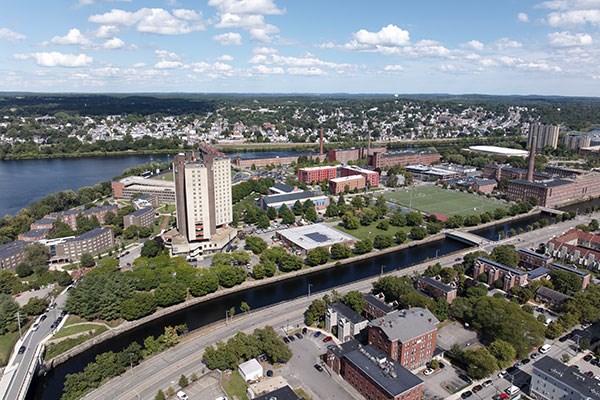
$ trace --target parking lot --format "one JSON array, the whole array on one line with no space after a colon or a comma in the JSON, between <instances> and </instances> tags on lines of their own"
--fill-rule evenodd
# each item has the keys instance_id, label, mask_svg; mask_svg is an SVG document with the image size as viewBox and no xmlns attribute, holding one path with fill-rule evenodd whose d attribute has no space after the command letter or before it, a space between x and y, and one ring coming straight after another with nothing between
<instances>
[{"instance_id":1,"label":"parking lot","mask_svg":"<svg viewBox=\"0 0 600 400\"><path fill-rule=\"evenodd\" d=\"M298 339L288 344L293 353L292 359L278 370L274 374L281 374L289 383L293 388L301 387L310 395L315 399L326 400L337 400L362 399L362 397L356 395L352 388L346 388L348 384L340 382L336 377L332 377L326 367L321 372L315 368L315 364L320 364L319 355L325 354L327 346L332 342L323 343L322 339L327 336L322 335L316 339L310 330L302 339Z\"/></svg>"},{"instance_id":2,"label":"parking lot","mask_svg":"<svg viewBox=\"0 0 600 400\"><path fill-rule=\"evenodd\" d=\"M422 371L416 374L416 375L425 382L423 389L423 398L430 400L436 400L443 399L467 386L469 384L458 376L463 373L463 372L453 366L447 361L443 359L444 368L437 371L431 375L425 376Z\"/></svg>"},{"instance_id":3,"label":"parking lot","mask_svg":"<svg viewBox=\"0 0 600 400\"><path fill-rule=\"evenodd\" d=\"M471 346L479 347L479 343L477 339L477 332L464 328L460 323L452 322L439 329L438 334L438 339L437 346L445 350L449 350L454 344L458 344L462 349L468 348Z\"/></svg>"},{"instance_id":4,"label":"parking lot","mask_svg":"<svg viewBox=\"0 0 600 400\"><path fill-rule=\"evenodd\" d=\"M219 383L220 377L218 371L213 371L202 376L196 381L195 381L182 390L188 395L190 399L205 399L209 400L216 399L226 394L223 392ZM173 387L178 387L177 382L173 382ZM171 399L177 399L177 396L172 396Z\"/></svg>"}]
</instances>

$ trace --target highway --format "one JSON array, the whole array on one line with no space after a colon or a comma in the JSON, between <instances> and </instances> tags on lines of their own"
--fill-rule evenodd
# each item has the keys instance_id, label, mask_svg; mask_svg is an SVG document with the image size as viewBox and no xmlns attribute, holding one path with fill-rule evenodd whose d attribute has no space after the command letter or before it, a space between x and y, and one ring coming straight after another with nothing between
<instances>
[{"instance_id":1,"label":"highway","mask_svg":"<svg viewBox=\"0 0 600 400\"><path fill-rule=\"evenodd\" d=\"M321 297L323 293L314 293L310 298L304 297L278 304L237 317L227 324L221 322L192 333L180 344L142 363L123 375L116 378L86 396L85 399L153 399L159 389L164 390L171 386L175 388L181 374L191 375L193 373L200 375L204 367L201 360L204 349L209 345L228 338L240 331L249 332L269 324L277 329L302 323L304 311L313 300ZM590 217L577 217L576 220L567 221L488 245L481 249L490 252L497 244L514 244L518 247L536 246L554 236L578 224L588 222ZM429 262L389 273L395 275L411 275L416 272L422 272L431 264L439 262L444 266L450 266L456 263L457 253L431 260ZM376 276L337 288L338 292L343 293L353 290L365 292L369 291ZM461 252L462 256L478 248L469 248Z\"/></svg>"},{"instance_id":2,"label":"highway","mask_svg":"<svg viewBox=\"0 0 600 400\"><path fill-rule=\"evenodd\" d=\"M66 290L57 296L55 300L56 306L45 313L46 319L40 322L37 330L30 329L24 334L22 339L16 344L11 357L0 382L0 392L2 400L9 400L24 399L32 377L31 372L35 372L34 363L34 357L36 357L36 349L55 329L51 327L55 320L60 316L61 310L67 298L67 292ZM18 350L21 346L25 346L25 350L23 354L18 354Z\"/></svg>"}]
</instances>

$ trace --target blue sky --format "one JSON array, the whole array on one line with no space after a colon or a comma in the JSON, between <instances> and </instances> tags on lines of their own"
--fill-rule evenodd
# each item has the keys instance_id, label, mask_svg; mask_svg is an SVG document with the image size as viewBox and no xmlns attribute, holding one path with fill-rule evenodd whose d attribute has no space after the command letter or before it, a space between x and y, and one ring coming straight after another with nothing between
<instances>
[{"instance_id":1,"label":"blue sky","mask_svg":"<svg viewBox=\"0 0 600 400\"><path fill-rule=\"evenodd\" d=\"M429 0L411 1L389 0L101 0L22 0L4 2L0 16L0 91L97 92L175 92L430 93L544 94L597 96L600 92L600 0L496 1L466 0Z\"/></svg>"}]
</instances>

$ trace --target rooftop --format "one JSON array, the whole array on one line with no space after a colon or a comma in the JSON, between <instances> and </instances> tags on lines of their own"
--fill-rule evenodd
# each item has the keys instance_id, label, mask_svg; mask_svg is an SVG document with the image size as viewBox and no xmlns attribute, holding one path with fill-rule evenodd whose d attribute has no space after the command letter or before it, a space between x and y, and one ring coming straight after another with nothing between
<instances>
[{"instance_id":1,"label":"rooftop","mask_svg":"<svg viewBox=\"0 0 600 400\"><path fill-rule=\"evenodd\" d=\"M474 146L470 146L469 149L473 151L480 152L510 156L517 156L526 157L529 153L525 150L515 149L503 147L495 146L479 145Z\"/></svg>"},{"instance_id":2,"label":"rooftop","mask_svg":"<svg viewBox=\"0 0 600 400\"><path fill-rule=\"evenodd\" d=\"M537 279L550 273L550 270L546 268L542 267L538 267L528 273L528 279L531 280Z\"/></svg>"},{"instance_id":3,"label":"rooftop","mask_svg":"<svg viewBox=\"0 0 600 400\"><path fill-rule=\"evenodd\" d=\"M324 224L314 224L279 231L278 234L298 247L306 250L310 250L319 247L327 247L337 243L354 242L356 239L346 234L332 228Z\"/></svg>"},{"instance_id":4,"label":"rooftop","mask_svg":"<svg viewBox=\"0 0 600 400\"><path fill-rule=\"evenodd\" d=\"M307 167L297 169L300 171L315 171L325 169L335 169L338 167L336 166L316 166L312 167Z\"/></svg>"},{"instance_id":5,"label":"rooftop","mask_svg":"<svg viewBox=\"0 0 600 400\"><path fill-rule=\"evenodd\" d=\"M257 372L258 371L262 371L263 369L259 362L254 358L252 359L247 361L241 364L239 364L238 369L243 372L244 375L251 375Z\"/></svg>"},{"instance_id":6,"label":"rooftop","mask_svg":"<svg viewBox=\"0 0 600 400\"><path fill-rule=\"evenodd\" d=\"M347 319L351 322L355 324L360 323L366 321L366 319L357 313L352 309L344 304L340 302L336 302L329 305L329 309L330 308L335 311L339 314Z\"/></svg>"},{"instance_id":7,"label":"rooftop","mask_svg":"<svg viewBox=\"0 0 600 400\"><path fill-rule=\"evenodd\" d=\"M350 176L335 178L330 179L330 182L338 183L342 183L356 180L360 180L364 181L365 178L361 175L352 175Z\"/></svg>"},{"instance_id":8,"label":"rooftop","mask_svg":"<svg viewBox=\"0 0 600 400\"><path fill-rule=\"evenodd\" d=\"M275 189L277 191L285 193L289 193L294 192L295 188L296 187L282 183L275 183L277 184L273 185L271 189Z\"/></svg>"},{"instance_id":9,"label":"rooftop","mask_svg":"<svg viewBox=\"0 0 600 400\"><path fill-rule=\"evenodd\" d=\"M559 302L564 302L570 299L571 299L571 297L555 290L549 288L545 286L541 286L536 290L536 294L553 300Z\"/></svg>"},{"instance_id":10,"label":"rooftop","mask_svg":"<svg viewBox=\"0 0 600 400\"><path fill-rule=\"evenodd\" d=\"M301 200L305 200L310 198L319 197L323 196L323 194L312 191L300 191L296 192L281 194L276 194L263 197L263 202L267 205L291 201Z\"/></svg>"},{"instance_id":11,"label":"rooftop","mask_svg":"<svg viewBox=\"0 0 600 400\"><path fill-rule=\"evenodd\" d=\"M553 358L546 356L533 363L533 374L541 377L550 376L580 393L582 399L600 399L600 387L596 384L599 382L592 377L588 377L575 368L568 366Z\"/></svg>"},{"instance_id":12,"label":"rooftop","mask_svg":"<svg viewBox=\"0 0 600 400\"><path fill-rule=\"evenodd\" d=\"M407 310L400 310L390 313L385 316L375 319L369 323L369 327L376 327L381 328L390 340L398 339L402 343L423 335L436 329L439 321L428 309L414 307Z\"/></svg>"},{"instance_id":13,"label":"rooftop","mask_svg":"<svg viewBox=\"0 0 600 400\"><path fill-rule=\"evenodd\" d=\"M302 400L304 399L299 397L288 385L268 393L255 397L254 400Z\"/></svg>"},{"instance_id":14,"label":"rooftop","mask_svg":"<svg viewBox=\"0 0 600 400\"><path fill-rule=\"evenodd\" d=\"M422 384L423 381L393 360L387 360L387 355L373 345L368 345L347 353L344 356L350 363L360 370L392 397L395 397Z\"/></svg>"},{"instance_id":15,"label":"rooftop","mask_svg":"<svg viewBox=\"0 0 600 400\"><path fill-rule=\"evenodd\" d=\"M107 231L112 231L112 229L105 227L98 227L93 229L78 236L69 238L64 241L78 241L87 239L95 237L106 232Z\"/></svg>"},{"instance_id":16,"label":"rooftop","mask_svg":"<svg viewBox=\"0 0 600 400\"><path fill-rule=\"evenodd\" d=\"M552 269L557 270L561 270L567 272L573 273L582 277L589 275L587 272L579 270L576 268L568 266L566 266L562 264L554 262L549 265L549 267L552 271Z\"/></svg>"},{"instance_id":17,"label":"rooftop","mask_svg":"<svg viewBox=\"0 0 600 400\"><path fill-rule=\"evenodd\" d=\"M546 260L552 258L543 254L538 253L535 251L525 248L517 250L519 253L523 253L534 257Z\"/></svg>"},{"instance_id":18,"label":"rooftop","mask_svg":"<svg viewBox=\"0 0 600 400\"><path fill-rule=\"evenodd\" d=\"M442 282L428 276L423 276L418 279L446 293L453 291L457 290L456 289L450 286L445 284Z\"/></svg>"},{"instance_id":19,"label":"rooftop","mask_svg":"<svg viewBox=\"0 0 600 400\"><path fill-rule=\"evenodd\" d=\"M372 294L368 293L363 295L365 301L386 313L386 314L391 312L395 309L391 307L381 300Z\"/></svg>"},{"instance_id":20,"label":"rooftop","mask_svg":"<svg viewBox=\"0 0 600 400\"><path fill-rule=\"evenodd\" d=\"M479 257L476 261L480 261L486 264L488 264L496 268L513 273L513 274L521 276L521 275L525 275L527 273L524 271L518 270L514 268L505 265L488 259L487 258L483 258Z\"/></svg>"},{"instance_id":21,"label":"rooftop","mask_svg":"<svg viewBox=\"0 0 600 400\"><path fill-rule=\"evenodd\" d=\"M139 209L129 214L131 216L138 217L144 215L148 213L153 213L154 211L153 207L146 207Z\"/></svg>"},{"instance_id":22,"label":"rooftop","mask_svg":"<svg viewBox=\"0 0 600 400\"><path fill-rule=\"evenodd\" d=\"M539 180L531 182L526 180L521 180L517 179L509 182L509 184L517 184L544 188L560 186L573 183L573 181L564 179L550 179L539 181Z\"/></svg>"},{"instance_id":23,"label":"rooftop","mask_svg":"<svg viewBox=\"0 0 600 400\"><path fill-rule=\"evenodd\" d=\"M27 243L23 241L17 240L18 241L14 241L4 244L0 244L0 259L9 257L20 252L27 244Z\"/></svg>"},{"instance_id":24,"label":"rooftop","mask_svg":"<svg viewBox=\"0 0 600 400\"><path fill-rule=\"evenodd\" d=\"M377 172L372 170L367 169L360 167L352 165L347 165L349 166L345 166L342 168L352 170L360 173L369 174L377 174Z\"/></svg>"}]
</instances>

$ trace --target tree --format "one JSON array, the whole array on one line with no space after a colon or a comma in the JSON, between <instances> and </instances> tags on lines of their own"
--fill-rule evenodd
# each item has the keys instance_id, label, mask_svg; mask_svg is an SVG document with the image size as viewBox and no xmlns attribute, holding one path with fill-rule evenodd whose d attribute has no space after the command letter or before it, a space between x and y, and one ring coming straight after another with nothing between
<instances>
[{"instance_id":1,"label":"tree","mask_svg":"<svg viewBox=\"0 0 600 400\"><path fill-rule=\"evenodd\" d=\"M578 275L566 271L560 270L555 270L550 272L550 278L553 285L554 289L564 294L571 296L580 291L582 287L582 282Z\"/></svg>"},{"instance_id":2,"label":"tree","mask_svg":"<svg viewBox=\"0 0 600 400\"><path fill-rule=\"evenodd\" d=\"M210 266L210 271L216 274L220 285L226 288L229 288L240 284L245 281L247 274L245 268L237 266L225 265L216 265L211 267Z\"/></svg>"},{"instance_id":3,"label":"tree","mask_svg":"<svg viewBox=\"0 0 600 400\"><path fill-rule=\"evenodd\" d=\"M358 291L351 291L342 297L341 302L350 308L354 310L357 314L361 314L363 310L363 306L364 298L362 293Z\"/></svg>"},{"instance_id":4,"label":"tree","mask_svg":"<svg viewBox=\"0 0 600 400\"><path fill-rule=\"evenodd\" d=\"M267 215L270 220L275 220L277 217L277 210L273 207L272 206L267 209Z\"/></svg>"},{"instance_id":5,"label":"tree","mask_svg":"<svg viewBox=\"0 0 600 400\"><path fill-rule=\"evenodd\" d=\"M203 296L209 293L215 292L218 288L219 282L217 275L207 270L201 270L198 276L194 277L189 283L189 290L191 295L197 297Z\"/></svg>"},{"instance_id":6,"label":"tree","mask_svg":"<svg viewBox=\"0 0 600 400\"><path fill-rule=\"evenodd\" d=\"M332 202L330 202L325 212L325 216L328 217L335 217L339 215L339 209L336 203Z\"/></svg>"},{"instance_id":7,"label":"tree","mask_svg":"<svg viewBox=\"0 0 600 400\"><path fill-rule=\"evenodd\" d=\"M500 339L493 341L488 348L490 352L496 359L500 367L504 367L509 365L514 360L516 356L516 352L513 346L509 343Z\"/></svg>"},{"instance_id":8,"label":"tree","mask_svg":"<svg viewBox=\"0 0 600 400\"><path fill-rule=\"evenodd\" d=\"M368 253L372 251L373 249L373 243L368 239L364 239L366 240L360 240L356 242L355 241L354 249L354 253L359 255Z\"/></svg>"},{"instance_id":9,"label":"tree","mask_svg":"<svg viewBox=\"0 0 600 400\"><path fill-rule=\"evenodd\" d=\"M397 231L394 236L394 239L397 244L401 244L404 243L407 239L408 238L406 232L402 231Z\"/></svg>"},{"instance_id":10,"label":"tree","mask_svg":"<svg viewBox=\"0 0 600 400\"><path fill-rule=\"evenodd\" d=\"M413 226L410 231L411 238L414 240L419 240L424 239L427 235L427 231L425 228L418 226Z\"/></svg>"},{"instance_id":11,"label":"tree","mask_svg":"<svg viewBox=\"0 0 600 400\"><path fill-rule=\"evenodd\" d=\"M406 215L406 219L407 225L412 226L418 226L422 224L423 222L423 217L420 213L416 212L411 212Z\"/></svg>"},{"instance_id":12,"label":"tree","mask_svg":"<svg viewBox=\"0 0 600 400\"><path fill-rule=\"evenodd\" d=\"M360 209L365 206L363 197L359 195L352 198L351 203L352 206L356 209Z\"/></svg>"},{"instance_id":13,"label":"tree","mask_svg":"<svg viewBox=\"0 0 600 400\"><path fill-rule=\"evenodd\" d=\"M378 249L383 249L391 246L392 244L392 240L391 236L387 235L376 235L374 238L373 243L373 247L377 248Z\"/></svg>"},{"instance_id":14,"label":"tree","mask_svg":"<svg viewBox=\"0 0 600 400\"><path fill-rule=\"evenodd\" d=\"M131 321L153 313L156 309L156 302L153 295L151 293L143 292L136 292L131 298L124 300L121 304L121 315L127 320Z\"/></svg>"},{"instance_id":15,"label":"tree","mask_svg":"<svg viewBox=\"0 0 600 400\"><path fill-rule=\"evenodd\" d=\"M164 392L162 390L158 390L157 394L155 396L154 400L166 400L166 398Z\"/></svg>"},{"instance_id":16,"label":"tree","mask_svg":"<svg viewBox=\"0 0 600 400\"><path fill-rule=\"evenodd\" d=\"M51 303L47 299L35 298L36 297L29 299L28 303L23 306L23 312L28 315L41 315L49 305Z\"/></svg>"},{"instance_id":17,"label":"tree","mask_svg":"<svg viewBox=\"0 0 600 400\"><path fill-rule=\"evenodd\" d=\"M183 374L179 377L178 383L181 388L184 388L188 386L189 385L189 381L187 377Z\"/></svg>"},{"instance_id":18,"label":"tree","mask_svg":"<svg viewBox=\"0 0 600 400\"><path fill-rule=\"evenodd\" d=\"M244 301L240 304L240 311L246 313L250 311L250 307L248 303Z\"/></svg>"},{"instance_id":19,"label":"tree","mask_svg":"<svg viewBox=\"0 0 600 400\"><path fill-rule=\"evenodd\" d=\"M22 262L17 265L15 270L18 276L18 277L23 278L29 276L33 274L33 270L30 264L26 262Z\"/></svg>"},{"instance_id":20,"label":"tree","mask_svg":"<svg viewBox=\"0 0 600 400\"><path fill-rule=\"evenodd\" d=\"M304 218L308 221L313 222L313 223L318 221L318 216L314 206L310 207L304 212Z\"/></svg>"},{"instance_id":21,"label":"tree","mask_svg":"<svg viewBox=\"0 0 600 400\"><path fill-rule=\"evenodd\" d=\"M158 236L153 239L145 241L141 251L141 257L153 258L158 256L164 249L164 243L161 237Z\"/></svg>"},{"instance_id":22,"label":"tree","mask_svg":"<svg viewBox=\"0 0 600 400\"><path fill-rule=\"evenodd\" d=\"M40 243L34 243L25 247L24 252L24 260L35 270L41 267L47 270L47 263L49 259L49 251L48 247Z\"/></svg>"},{"instance_id":23,"label":"tree","mask_svg":"<svg viewBox=\"0 0 600 400\"><path fill-rule=\"evenodd\" d=\"M442 229L442 224L438 222L428 222L426 226L426 227L428 234L435 234L439 233Z\"/></svg>"},{"instance_id":24,"label":"tree","mask_svg":"<svg viewBox=\"0 0 600 400\"><path fill-rule=\"evenodd\" d=\"M392 226L401 227L406 226L407 222L406 216L403 214L399 212L394 212L390 218L389 221Z\"/></svg>"},{"instance_id":25,"label":"tree","mask_svg":"<svg viewBox=\"0 0 600 400\"><path fill-rule=\"evenodd\" d=\"M282 223L287 224L291 224L295 223L295 216L293 212L284 204L279 208L279 215L282 219Z\"/></svg>"},{"instance_id":26,"label":"tree","mask_svg":"<svg viewBox=\"0 0 600 400\"><path fill-rule=\"evenodd\" d=\"M80 264L82 268L87 268L95 266L96 263L94 257L89 253L83 253L80 258Z\"/></svg>"},{"instance_id":27,"label":"tree","mask_svg":"<svg viewBox=\"0 0 600 400\"><path fill-rule=\"evenodd\" d=\"M259 237L253 236L249 236L245 238L245 247L247 250L251 250L254 254L261 254L268 246L266 242L266 241Z\"/></svg>"},{"instance_id":28,"label":"tree","mask_svg":"<svg viewBox=\"0 0 600 400\"><path fill-rule=\"evenodd\" d=\"M187 288L181 284L174 282L169 283L165 283L161 284L155 289L154 294L155 300L158 306L165 307L180 303L186 300L187 293Z\"/></svg>"},{"instance_id":29,"label":"tree","mask_svg":"<svg viewBox=\"0 0 600 400\"><path fill-rule=\"evenodd\" d=\"M298 216L302 215L303 211L302 203L298 200L293 204L292 209L294 215Z\"/></svg>"},{"instance_id":30,"label":"tree","mask_svg":"<svg viewBox=\"0 0 600 400\"><path fill-rule=\"evenodd\" d=\"M308 252L306 259L306 264L310 266L314 266L324 264L328 261L329 257L329 252L326 248L322 247L318 247Z\"/></svg>"},{"instance_id":31,"label":"tree","mask_svg":"<svg viewBox=\"0 0 600 400\"><path fill-rule=\"evenodd\" d=\"M497 362L493 355L489 352L487 348L479 348L474 350L466 350L463 354L463 361L467 366L467 371L468 375L475 379L480 379L490 376L498 367Z\"/></svg>"},{"instance_id":32,"label":"tree","mask_svg":"<svg viewBox=\"0 0 600 400\"><path fill-rule=\"evenodd\" d=\"M390 225L389 221L384 219L385 220L381 220L376 226L377 229L383 230L387 231L389 229L389 225Z\"/></svg>"},{"instance_id":33,"label":"tree","mask_svg":"<svg viewBox=\"0 0 600 400\"><path fill-rule=\"evenodd\" d=\"M270 220L265 212L260 212L258 216L256 224L257 228L261 229L265 229L269 227L270 225Z\"/></svg>"},{"instance_id":34,"label":"tree","mask_svg":"<svg viewBox=\"0 0 600 400\"><path fill-rule=\"evenodd\" d=\"M351 230L358 229L359 225L360 227L360 222L358 218L351 212L346 212L342 218L342 222L343 222L345 228Z\"/></svg>"},{"instance_id":35,"label":"tree","mask_svg":"<svg viewBox=\"0 0 600 400\"><path fill-rule=\"evenodd\" d=\"M515 268L518 266L519 258L518 253L513 245L499 245L494 248L491 254L491 258L495 261L510 267Z\"/></svg>"},{"instance_id":36,"label":"tree","mask_svg":"<svg viewBox=\"0 0 600 400\"><path fill-rule=\"evenodd\" d=\"M314 300L304 314L305 324L309 326L313 325L315 322L318 323L324 321L326 309L327 309L327 303L323 300Z\"/></svg>"},{"instance_id":37,"label":"tree","mask_svg":"<svg viewBox=\"0 0 600 400\"><path fill-rule=\"evenodd\" d=\"M390 302L397 301L411 293L414 293L421 296L414 291L412 283L409 278L396 276L384 276L373 283L373 289L372 291L374 294L383 293L385 297L386 302Z\"/></svg>"},{"instance_id":38,"label":"tree","mask_svg":"<svg viewBox=\"0 0 600 400\"><path fill-rule=\"evenodd\" d=\"M347 246L342 244L336 243L332 245L330 250L331 254L331 258L336 260L343 259L350 257L352 254L352 250Z\"/></svg>"}]
</instances>

